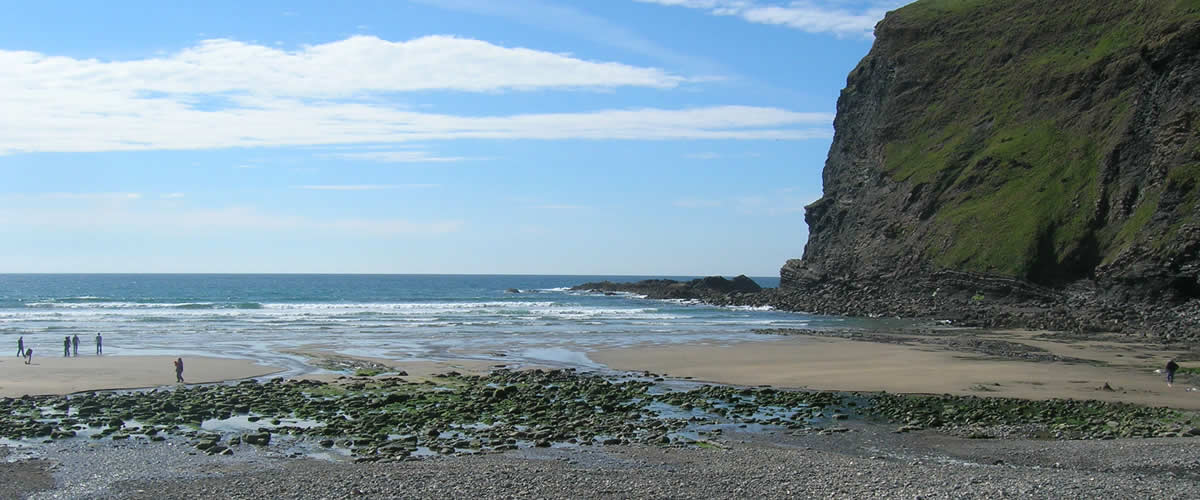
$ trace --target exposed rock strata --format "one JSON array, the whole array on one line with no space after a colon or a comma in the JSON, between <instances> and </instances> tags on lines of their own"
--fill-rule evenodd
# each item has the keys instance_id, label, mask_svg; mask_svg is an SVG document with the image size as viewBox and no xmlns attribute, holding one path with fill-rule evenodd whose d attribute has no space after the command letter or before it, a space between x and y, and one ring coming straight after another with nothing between
<instances>
[{"instance_id":1,"label":"exposed rock strata","mask_svg":"<svg viewBox=\"0 0 1200 500\"><path fill-rule=\"evenodd\" d=\"M802 259L789 261L781 270L781 288L769 302L781 308L834 314L945 317L973 324L1151 333L1169 340L1200 338L1200 107L1200 9L1190 2L1017 2L960 2L920 1L889 14L876 28L876 44L849 76L838 102L834 139L823 174L824 196L806 208L810 236Z\"/></svg>"}]
</instances>

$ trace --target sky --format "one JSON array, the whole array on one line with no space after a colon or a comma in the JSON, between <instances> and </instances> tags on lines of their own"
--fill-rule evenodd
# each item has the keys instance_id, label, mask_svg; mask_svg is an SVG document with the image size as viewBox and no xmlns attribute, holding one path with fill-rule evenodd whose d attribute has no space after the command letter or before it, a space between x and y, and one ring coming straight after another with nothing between
<instances>
[{"instance_id":1,"label":"sky","mask_svg":"<svg viewBox=\"0 0 1200 500\"><path fill-rule=\"evenodd\" d=\"M723 275L775 276L786 259L801 257L807 236L803 207L821 197L821 171L831 142L836 101L848 73L871 48L873 25L904 0L471 0L106 2L7 2L0 29L0 273L150 272Z\"/></svg>"}]
</instances>

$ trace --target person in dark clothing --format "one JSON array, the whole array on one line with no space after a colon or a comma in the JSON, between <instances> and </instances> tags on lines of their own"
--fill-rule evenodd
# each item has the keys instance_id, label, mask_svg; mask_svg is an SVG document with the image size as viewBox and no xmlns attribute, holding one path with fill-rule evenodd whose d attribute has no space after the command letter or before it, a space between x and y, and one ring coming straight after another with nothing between
<instances>
[{"instance_id":1,"label":"person in dark clothing","mask_svg":"<svg viewBox=\"0 0 1200 500\"><path fill-rule=\"evenodd\" d=\"M96 354L101 356L102 352L102 337L100 333L97 333L95 338L96 346Z\"/></svg>"},{"instance_id":2,"label":"person in dark clothing","mask_svg":"<svg viewBox=\"0 0 1200 500\"><path fill-rule=\"evenodd\" d=\"M70 355L71 340L69 336L65 336L64 339L64 357L69 357Z\"/></svg>"},{"instance_id":3,"label":"person in dark clothing","mask_svg":"<svg viewBox=\"0 0 1200 500\"><path fill-rule=\"evenodd\" d=\"M175 370L177 379L177 383L184 383L184 379L182 375L183 371L183 363L181 358L177 358L174 362Z\"/></svg>"},{"instance_id":4,"label":"person in dark clothing","mask_svg":"<svg viewBox=\"0 0 1200 500\"><path fill-rule=\"evenodd\" d=\"M1174 359L1170 359L1166 365L1166 376L1168 387L1172 387L1174 379L1175 374L1179 367L1179 366Z\"/></svg>"},{"instance_id":5,"label":"person in dark clothing","mask_svg":"<svg viewBox=\"0 0 1200 500\"><path fill-rule=\"evenodd\" d=\"M72 338L72 345L73 355L77 357L78 356L79 338L79 337L76 333Z\"/></svg>"},{"instance_id":6,"label":"person in dark clothing","mask_svg":"<svg viewBox=\"0 0 1200 500\"><path fill-rule=\"evenodd\" d=\"M17 353L19 357L24 357L25 354L24 349L23 336L21 336L18 340L18 353Z\"/></svg>"},{"instance_id":7,"label":"person in dark clothing","mask_svg":"<svg viewBox=\"0 0 1200 500\"><path fill-rule=\"evenodd\" d=\"M25 364L29 365L30 364L31 364L33 354L33 350L32 348L28 348L25 352Z\"/></svg>"}]
</instances>

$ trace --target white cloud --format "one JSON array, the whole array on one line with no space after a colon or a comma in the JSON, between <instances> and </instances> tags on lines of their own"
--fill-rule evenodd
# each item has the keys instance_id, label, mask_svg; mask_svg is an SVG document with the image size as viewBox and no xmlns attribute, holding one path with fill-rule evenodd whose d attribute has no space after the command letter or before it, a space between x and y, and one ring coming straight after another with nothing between
<instances>
[{"instance_id":1,"label":"white cloud","mask_svg":"<svg viewBox=\"0 0 1200 500\"><path fill-rule=\"evenodd\" d=\"M707 10L713 15L738 17L748 22L783 26L811 33L827 33L839 36L854 36L871 37L876 23L883 18L887 11L911 2L913 0L872 0L856 2L833 0L804 0L769 3L758 0L634 0L639 2ZM847 3L853 3L857 8L846 8Z\"/></svg>"},{"instance_id":2,"label":"white cloud","mask_svg":"<svg viewBox=\"0 0 1200 500\"><path fill-rule=\"evenodd\" d=\"M656 69L586 61L562 55L528 49L499 47L482 41L445 37L427 37L401 43L360 36L290 52L231 40L212 40L168 56L128 61L104 61L0 50L0 66L6 69L0 81L0 154L27 152L72 152L212 149L216 148L387 143L453 139L803 139L831 137L832 114L743 106L721 106L678 110L628 109L570 113L487 116L461 116L412 111L382 100L386 93L434 89L484 92L553 88L674 87L684 79Z\"/></svg>"},{"instance_id":3,"label":"white cloud","mask_svg":"<svg viewBox=\"0 0 1200 500\"><path fill-rule=\"evenodd\" d=\"M342 191L359 191L382 190L407 189L420 189L438 187L434 184L402 184L398 185L390 184L368 184L366 185L310 185L296 186L296 189L311 190Z\"/></svg>"},{"instance_id":4,"label":"white cloud","mask_svg":"<svg viewBox=\"0 0 1200 500\"><path fill-rule=\"evenodd\" d=\"M186 194L177 192L175 193L168 193L160 195L161 198L168 199L175 199L184 198Z\"/></svg>"},{"instance_id":5,"label":"white cloud","mask_svg":"<svg viewBox=\"0 0 1200 500\"><path fill-rule=\"evenodd\" d=\"M54 56L22 51L0 51L0 60L17 83L36 84L51 91L79 90L109 94L130 92L203 95L219 93L305 97L351 96L373 91L399 92L429 90L452 90L478 92L548 88L607 88L625 86L666 88L675 87L685 79L654 68L635 67L617 63L587 61L565 55L523 48L502 47L478 40L445 36L428 36L404 42L393 42L370 36L353 36L346 39L292 51L227 39L210 39L168 56L126 61L105 61Z\"/></svg>"}]
</instances>

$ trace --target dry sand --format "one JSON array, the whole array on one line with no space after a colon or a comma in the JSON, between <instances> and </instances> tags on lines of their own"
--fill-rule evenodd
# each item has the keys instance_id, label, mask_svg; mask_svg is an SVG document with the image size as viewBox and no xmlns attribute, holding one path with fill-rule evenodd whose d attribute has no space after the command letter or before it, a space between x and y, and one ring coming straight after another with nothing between
<instances>
[{"instance_id":1,"label":"dry sand","mask_svg":"<svg viewBox=\"0 0 1200 500\"><path fill-rule=\"evenodd\" d=\"M60 394L94 390L141 388L172 384L176 381L172 361L176 358L165 356L84 356L67 358L50 356L40 357L35 354L32 364L26 366L23 359L14 355L0 359L0 397L18 397L23 395ZM184 357L184 378L189 383L206 383L262 376L282 371L278 368L260 365L248 360L202 357Z\"/></svg>"},{"instance_id":2,"label":"dry sand","mask_svg":"<svg viewBox=\"0 0 1200 500\"><path fill-rule=\"evenodd\" d=\"M1173 388L1168 388L1162 375L1153 372L1175 353L1146 345L1097 341L1048 341L1031 339L1035 332L991 332L988 337L1040 346L1055 354L1095 361L1087 363L1043 362L995 359L983 355L949 351L926 345L905 345L808 336L793 336L723 345L647 346L591 352L591 359L618 370L643 370L699 380L740 385L767 385L821 390L874 391L1013 397L1029 399L1069 398L1127 402L1187 409L1200 409L1200 392L1186 390L1191 386L1178 380Z\"/></svg>"}]
</instances>

